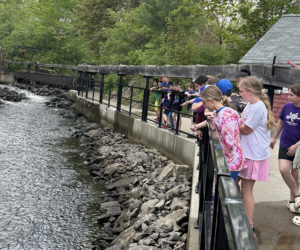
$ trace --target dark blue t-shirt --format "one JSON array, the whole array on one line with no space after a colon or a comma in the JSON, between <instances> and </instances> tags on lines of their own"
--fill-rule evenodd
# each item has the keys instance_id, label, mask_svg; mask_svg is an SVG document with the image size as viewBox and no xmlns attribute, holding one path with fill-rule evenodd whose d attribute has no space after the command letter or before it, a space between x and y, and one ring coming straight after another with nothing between
<instances>
[{"instance_id":1,"label":"dark blue t-shirt","mask_svg":"<svg viewBox=\"0 0 300 250\"><path fill-rule=\"evenodd\" d=\"M284 122L284 126L282 132L280 140L280 146L286 148L288 148L293 145L299 141L300 141L300 107L296 107L291 103L286 103L282 109L280 114L279 117Z\"/></svg>"}]
</instances>

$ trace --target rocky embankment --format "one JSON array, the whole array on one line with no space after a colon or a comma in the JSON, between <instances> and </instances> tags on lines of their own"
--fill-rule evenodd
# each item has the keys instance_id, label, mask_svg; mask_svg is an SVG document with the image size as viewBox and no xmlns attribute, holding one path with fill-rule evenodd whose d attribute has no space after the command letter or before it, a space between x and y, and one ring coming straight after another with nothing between
<instances>
[{"instance_id":1,"label":"rocky embankment","mask_svg":"<svg viewBox=\"0 0 300 250\"><path fill-rule=\"evenodd\" d=\"M97 124L88 122L85 118L74 113L73 108L73 101L69 93L60 93L47 104L51 107L61 108L60 113L67 118L74 119L73 136L78 138L87 169L94 177L105 186L105 192L99 215L98 222L102 235L94 243L94 249L120 250L167 249L185 249L187 234L192 171L191 167L184 165L179 165L168 159L155 149L151 149L131 142L123 135L113 131L109 128L103 128Z\"/></svg>"},{"instance_id":2,"label":"rocky embankment","mask_svg":"<svg viewBox=\"0 0 300 250\"><path fill-rule=\"evenodd\" d=\"M185 249L187 233L192 171L191 167L184 165L178 165L164 156L155 149L149 149L144 146L132 143L121 134L113 131L109 128L102 128L97 124L88 122L83 116L76 118L74 134L79 140L82 150L82 155L86 160L86 165L91 174L105 186L106 190L99 214L99 226L103 234L94 244L96 249L118 250L123 249ZM72 108L70 95L62 94L48 104L54 107L65 107L69 104ZM70 116L68 112L62 115Z\"/></svg>"},{"instance_id":3,"label":"rocky embankment","mask_svg":"<svg viewBox=\"0 0 300 250\"><path fill-rule=\"evenodd\" d=\"M22 93L19 93L6 87L2 88L0 85L0 105L2 105L5 103L2 101L7 101L18 102L24 99L26 99L26 95Z\"/></svg>"}]
</instances>

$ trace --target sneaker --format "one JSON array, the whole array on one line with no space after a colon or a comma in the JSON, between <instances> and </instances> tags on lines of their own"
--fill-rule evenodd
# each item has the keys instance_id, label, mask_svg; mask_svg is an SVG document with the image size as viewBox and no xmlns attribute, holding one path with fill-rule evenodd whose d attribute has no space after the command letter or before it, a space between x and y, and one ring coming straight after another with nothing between
<instances>
[{"instance_id":1,"label":"sneaker","mask_svg":"<svg viewBox=\"0 0 300 250\"><path fill-rule=\"evenodd\" d=\"M295 209L294 205L295 203L295 201L288 201L287 206L287 208L291 211L289 212L296 213L300 213L300 209Z\"/></svg>"}]
</instances>

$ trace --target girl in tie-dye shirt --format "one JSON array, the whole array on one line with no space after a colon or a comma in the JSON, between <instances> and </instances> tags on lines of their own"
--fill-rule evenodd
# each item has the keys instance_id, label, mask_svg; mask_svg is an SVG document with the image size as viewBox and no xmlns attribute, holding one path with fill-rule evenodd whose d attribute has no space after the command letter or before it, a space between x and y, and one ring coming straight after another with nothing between
<instances>
[{"instance_id":1,"label":"girl in tie-dye shirt","mask_svg":"<svg viewBox=\"0 0 300 250\"><path fill-rule=\"evenodd\" d=\"M201 94L202 101L204 105L208 110L215 111L213 116L214 118L214 122L219 138L220 143L222 147L226 161L230 171L233 172L239 171L246 168L246 163L244 158L240 140L239 123L240 118L237 112L231 108L223 106L223 97L221 91L215 86L208 86ZM199 128L203 127L207 125L206 121L196 125L191 129Z\"/></svg>"}]
</instances>

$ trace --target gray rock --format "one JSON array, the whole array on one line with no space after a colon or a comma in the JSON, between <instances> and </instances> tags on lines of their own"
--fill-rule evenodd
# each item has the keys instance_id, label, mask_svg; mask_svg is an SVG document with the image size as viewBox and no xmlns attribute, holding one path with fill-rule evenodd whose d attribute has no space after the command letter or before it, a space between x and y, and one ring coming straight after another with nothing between
<instances>
[{"instance_id":1,"label":"gray rock","mask_svg":"<svg viewBox=\"0 0 300 250\"><path fill-rule=\"evenodd\" d=\"M123 231L113 240L112 244L119 244L123 246L125 248L123 249L128 249L129 244L131 244L135 236L135 232L136 233L132 225L131 227L130 227Z\"/></svg>"},{"instance_id":2,"label":"gray rock","mask_svg":"<svg viewBox=\"0 0 300 250\"><path fill-rule=\"evenodd\" d=\"M152 199L150 200L149 200L143 203L141 207L141 212L142 214L146 214L153 210L155 206L159 201L158 199Z\"/></svg>"},{"instance_id":3,"label":"gray rock","mask_svg":"<svg viewBox=\"0 0 300 250\"><path fill-rule=\"evenodd\" d=\"M179 184L181 185L178 185L174 187L168 191L167 190L166 196L166 200L169 200L173 198L173 197L177 197L181 196L181 194L183 191L185 187L183 184Z\"/></svg>"},{"instance_id":4,"label":"gray rock","mask_svg":"<svg viewBox=\"0 0 300 250\"><path fill-rule=\"evenodd\" d=\"M86 136L89 137L93 137L100 133L99 129L93 129L95 130L91 130L85 133Z\"/></svg>"},{"instance_id":5,"label":"gray rock","mask_svg":"<svg viewBox=\"0 0 300 250\"><path fill-rule=\"evenodd\" d=\"M141 239L138 243L140 245L153 246L156 242L156 241L150 238L143 238L145 239Z\"/></svg>"},{"instance_id":6,"label":"gray rock","mask_svg":"<svg viewBox=\"0 0 300 250\"><path fill-rule=\"evenodd\" d=\"M159 218L154 224L157 228L159 228L163 229L163 232L168 232L172 231L175 226L176 226L175 223L180 223L183 221L188 219L188 210L186 207L185 209L181 209L171 212L173 213L168 214L164 217Z\"/></svg>"},{"instance_id":7,"label":"gray rock","mask_svg":"<svg viewBox=\"0 0 300 250\"><path fill-rule=\"evenodd\" d=\"M177 166L173 163L170 164L163 168L163 169L157 178L160 181L162 181L172 176L174 167Z\"/></svg>"},{"instance_id":8,"label":"gray rock","mask_svg":"<svg viewBox=\"0 0 300 250\"><path fill-rule=\"evenodd\" d=\"M138 213L138 209L133 209L135 210L123 212L117 219L114 224L113 230L117 231L116 230L116 228L121 228L119 229L123 230L129 227L132 223L131 221L133 217L136 217Z\"/></svg>"},{"instance_id":9,"label":"gray rock","mask_svg":"<svg viewBox=\"0 0 300 250\"><path fill-rule=\"evenodd\" d=\"M177 210L180 209L187 207L188 207L188 202L185 200L181 199L177 197L176 197L172 200L171 207L171 211Z\"/></svg>"},{"instance_id":10,"label":"gray rock","mask_svg":"<svg viewBox=\"0 0 300 250\"><path fill-rule=\"evenodd\" d=\"M154 246L150 246L138 245L130 244L129 248L127 249L130 250L157 250L160 249Z\"/></svg>"},{"instance_id":11,"label":"gray rock","mask_svg":"<svg viewBox=\"0 0 300 250\"><path fill-rule=\"evenodd\" d=\"M116 173L121 167L122 169L122 165L118 163L114 163L114 164L106 166L104 172L104 174L108 175L112 175Z\"/></svg>"},{"instance_id":12,"label":"gray rock","mask_svg":"<svg viewBox=\"0 0 300 250\"><path fill-rule=\"evenodd\" d=\"M109 202L101 203L100 208L102 213L104 213L98 218L101 219L102 219L115 216L119 216L121 213L121 208L120 204L116 201L111 201Z\"/></svg>"},{"instance_id":13,"label":"gray rock","mask_svg":"<svg viewBox=\"0 0 300 250\"><path fill-rule=\"evenodd\" d=\"M156 209L160 209L159 210L163 208L165 204L165 200L161 200L154 206Z\"/></svg>"},{"instance_id":14,"label":"gray rock","mask_svg":"<svg viewBox=\"0 0 300 250\"><path fill-rule=\"evenodd\" d=\"M132 163L136 162L139 163L150 164L150 159L148 155L144 152L136 152L134 153L128 154L127 158L126 158L129 164L132 165Z\"/></svg>"},{"instance_id":15,"label":"gray rock","mask_svg":"<svg viewBox=\"0 0 300 250\"><path fill-rule=\"evenodd\" d=\"M190 181L192 177L193 173L193 169L190 166L186 165L176 165L173 169L173 176L176 177L176 181L179 182L183 182Z\"/></svg>"},{"instance_id":16,"label":"gray rock","mask_svg":"<svg viewBox=\"0 0 300 250\"><path fill-rule=\"evenodd\" d=\"M109 146L103 146L99 148L98 151L100 153L103 155L109 155L113 150L113 148Z\"/></svg>"},{"instance_id":17,"label":"gray rock","mask_svg":"<svg viewBox=\"0 0 300 250\"><path fill-rule=\"evenodd\" d=\"M180 241L181 234L178 232L171 232L169 238L167 238L171 241Z\"/></svg>"},{"instance_id":18,"label":"gray rock","mask_svg":"<svg viewBox=\"0 0 300 250\"><path fill-rule=\"evenodd\" d=\"M133 177L128 177L130 178L126 178L120 179L112 183L106 185L106 189L110 190L118 187L128 187L130 186L132 181L136 179Z\"/></svg>"},{"instance_id":19,"label":"gray rock","mask_svg":"<svg viewBox=\"0 0 300 250\"><path fill-rule=\"evenodd\" d=\"M104 249L106 250L121 250L125 249L121 246L123 245L117 244L110 247Z\"/></svg>"}]
</instances>

